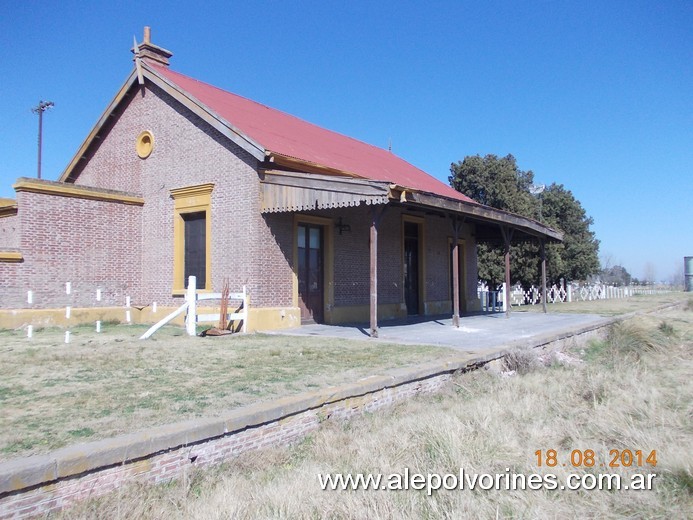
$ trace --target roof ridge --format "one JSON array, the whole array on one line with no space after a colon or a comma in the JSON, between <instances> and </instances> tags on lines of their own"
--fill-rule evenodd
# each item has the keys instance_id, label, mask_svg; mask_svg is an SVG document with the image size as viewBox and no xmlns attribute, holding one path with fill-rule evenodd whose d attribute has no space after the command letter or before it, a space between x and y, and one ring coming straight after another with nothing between
<instances>
[{"instance_id":1,"label":"roof ridge","mask_svg":"<svg viewBox=\"0 0 693 520\"><path fill-rule=\"evenodd\" d=\"M158 69L157 72L172 73L205 86L210 87L216 90L242 99L264 108L281 114L317 128L321 130L330 132L353 141L369 146L380 152L388 153L400 160L404 161L430 176L430 174L410 163L396 154L390 151L368 142L356 138L344 133L324 127L288 112L268 105L255 100L248 97L225 89L174 70L170 68L149 63L148 66Z\"/></svg>"},{"instance_id":2,"label":"roof ridge","mask_svg":"<svg viewBox=\"0 0 693 520\"><path fill-rule=\"evenodd\" d=\"M147 64L156 74L194 97L220 117L259 144L267 151L335 169L373 180L388 181L410 188L475 203L471 198L456 190L447 183L389 150L334 130L329 129L289 113L157 64Z\"/></svg>"}]
</instances>

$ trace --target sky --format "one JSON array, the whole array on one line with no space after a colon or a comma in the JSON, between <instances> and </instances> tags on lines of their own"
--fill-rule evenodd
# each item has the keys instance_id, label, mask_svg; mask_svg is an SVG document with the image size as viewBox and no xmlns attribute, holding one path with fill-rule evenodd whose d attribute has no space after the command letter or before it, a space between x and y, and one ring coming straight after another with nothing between
<instances>
[{"instance_id":1,"label":"sky","mask_svg":"<svg viewBox=\"0 0 693 520\"><path fill-rule=\"evenodd\" d=\"M652 274L661 281L683 271L683 257L693 253L693 1L408 1L273 1L141 2L0 1L0 197L15 197L12 185L18 177L36 177L38 118L31 110L42 100L56 103L43 117L42 178L56 181L132 69L133 35L141 42L144 25L152 26L152 42L173 52L172 69L374 145L386 148L446 183L451 163L475 154L515 155L520 169L534 171L536 184L559 183L570 189L592 219L603 261L623 266L637 278Z\"/></svg>"}]
</instances>

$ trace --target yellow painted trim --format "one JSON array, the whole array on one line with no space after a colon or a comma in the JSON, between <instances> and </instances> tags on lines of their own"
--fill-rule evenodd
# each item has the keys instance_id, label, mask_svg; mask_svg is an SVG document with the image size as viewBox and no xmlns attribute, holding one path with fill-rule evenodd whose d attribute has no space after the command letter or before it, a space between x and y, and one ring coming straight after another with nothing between
<instances>
[{"instance_id":1,"label":"yellow painted trim","mask_svg":"<svg viewBox=\"0 0 693 520\"><path fill-rule=\"evenodd\" d=\"M51 181L43 181L36 179L19 179L13 186L16 192L25 192L36 193L91 200L122 203L132 205L144 206L144 199L138 196L130 195L123 193L102 190L65 183L58 184Z\"/></svg>"},{"instance_id":2,"label":"yellow painted trim","mask_svg":"<svg viewBox=\"0 0 693 520\"><path fill-rule=\"evenodd\" d=\"M95 325L95 321L126 323L126 311L130 310L132 324L152 324L158 322L178 307L159 306L154 314L150 305L141 309L133 307L127 309L123 307L71 308L71 318L66 318L65 308L33 309L0 309L0 329L16 329L29 325L33 325L35 329L41 327L71 327L90 324ZM283 329L300 326L300 309L291 307L261 308L251 308L249 310L249 332ZM184 327L184 314L172 320L171 325ZM214 312L214 308L200 308L201 313Z\"/></svg>"},{"instance_id":3,"label":"yellow painted trim","mask_svg":"<svg viewBox=\"0 0 693 520\"><path fill-rule=\"evenodd\" d=\"M60 308L36 309L0 309L0 329L15 329L28 325L32 325L36 328L41 327L63 327L94 323L98 320L103 322L110 321L119 321L126 324L126 311L131 310L131 323L154 323L170 313L174 309L159 308L156 317L148 307L141 310L134 307L127 309L123 307L75 308L71 309L70 318L66 318L65 306ZM181 319L180 324L184 324Z\"/></svg>"},{"instance_id":4,"label":"yellow painted trim","mask_svg":"<svg viewBox=\"0 0 693 520\"><path fill-rule=\"evenodd\" d=\"M18 210L18 205L16 199L4 198L0 198L0 218L5 217L13 216L17 214Z\"/></svg>"},{"instance_id":5,"label":"yellow painted trim","mask_svg":"<svg viewBox=\"0 0 693 520\"><path fill-rule=\"evenodd\" d=\"M248 332L275 330L298 327L301 323L300 308L294 307L253 308L252 305L249 309L248 324Z\"/></svg>"},{"instance_id":6,"label":"yellow painted trim","mask_svg":"<svg viewBox=\"0 0 693 520\"><path fill-rule=\"evenodd\" d=\"M137 154L141 159L145 159L149 157L153 151L155 143L153 134L148 130L143 130L139 135L136 140L135 148Z\"/></svg>"},{"instance_id":7,"label":"yellow painted trim","mask_svg":"<svg viewBox=\"0 0 693 520\"><path fill-rule=\"evenodd\" d=\"M0 251L0 262L10 263L23 262L23 257L21 252L17 251Z\"/></svg>"},{"instance_id":8,"label":"yellow painted trim","mask_svg":"<svg viewBox=\"0 0 693 520\"><path fill-rule=\"evenodd\" d=\"M334 239L333 235L334 229L334 221L330 218L299 214L295 214L293 225L293 265L292 288L292 303L293 307L299 307L298 286L298 259L297 228L299 224L314 224L324 227L324 278L323 283L324 290L323 313L325 322L331 323L331 314L334 303Z\"/></svg>"},{"instance_id":9,"label":"yellow painted trim","mask_svg":"<svg viewBox=\"0 0 693 520\"><path fill-rule=\"evenodd\" d=\"M184 222L183 215L189 213L204 212L206 221L206 279L203 287L198 287L199 290L211 290L212 282L211 261L212 251L211 246L212 242L211 211L211 194L214 187L213 182L199 185L183 187L170 190L171 195L174 200L174 223L173 231L174 253L174 269L173 294L176 295L185 293L184 266L185 247L184 234Z\"/></svg>"},{"instance_id":10,"label":"yellow painted trim","mask_svg":"<svg viewBox=\"0 0 693 520\"><path fill-rule=\"evenodd\" d=\"M419 260L419 308L416 314L425 314L426 288L426 255L425 240L426 234L425 230L426 220L425 218L402 213L401 218L401 265L404 266L404 245L405 241L404 232L404 222L411 222L419 225L419 248L418 252ZM406 302L404 291L404 267L402 267L401 275L402 279L402 289L401 294L402 302Z\"/></svg>"},{"instance_id":11,"label":"yellow painted trim","mask_svg":"<svg viewBox=\"0 0 693 520\"><path fill-rule=\"evenodd\" d=\"M176 207L184 207L184 204L195 203L195 201L191 201L188 199L198 196L211 196L211 194L215 185L212 183L203 184L172 189L169 191L176 202Z\"/></svg>"},{"instance_id":12,"label":"yellow painted trim","mask_svg":"<svg viewBox=\"0 0 693 520\"><path fill-rule=\"evenodd\" d=\"M329 167L316 163L292 157L287 156L274 152L269 152L269 161L281 167L289 168L303 172L334 176L344 176L354 178L366 178L354 173Z\"/></svg>"}]
</instances>

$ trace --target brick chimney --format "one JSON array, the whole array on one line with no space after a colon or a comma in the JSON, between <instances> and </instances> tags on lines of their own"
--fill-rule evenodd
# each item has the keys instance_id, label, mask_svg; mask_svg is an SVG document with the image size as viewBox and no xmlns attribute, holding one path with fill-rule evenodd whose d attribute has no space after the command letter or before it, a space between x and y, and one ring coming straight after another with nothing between
<instances>
[{"instance_id":1,"label":"brick chimney","mask_svg":"<svg viewBox=\"0 0 693 520\"><path fill-rule=\"evenodd\" d=\"M144 26L144 33L143 42L138 45L139 53L139 57L145 61L148 62L161 65L168 67L169 65L169 59L172 55L171 52L165 49L151 43L151 30L149 26ZM136 52L134 48L130 50L134 53Z\"/></svg>"}]
</instances>

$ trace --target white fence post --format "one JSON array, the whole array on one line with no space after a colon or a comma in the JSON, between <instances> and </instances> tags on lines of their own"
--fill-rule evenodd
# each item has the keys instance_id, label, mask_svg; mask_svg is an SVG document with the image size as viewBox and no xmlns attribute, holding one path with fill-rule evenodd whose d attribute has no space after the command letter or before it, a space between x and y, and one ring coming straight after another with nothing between
<instances>
[{"instance_id":1,"label":"white fence post","mask_svg":"<svg viewBox=\"0 0 693 520\"><path fill-rule=\"evenodd\" d=\"M243 299L243 312L245 316L243 320L242 329L242 333L246 333L248 328L249 304L249 298L247 290L247 286L243 285L243 291L242 289Z\"/></svg>"},{"instance_id":2,"label":"white fence post","mask_svg":"<svg viewBox=\"0 0 693 520\"><path fill-rule=\"evenodd\" d=\"M189 276L187 289L185 299L188 304L188 308L185 322L186 326L186 331L189 336L196 336L196 317L197 313L196 308L196 276Z\"/></svg>"},{"instance_id":3,"label":"white fence post","mask_svg":"<svg viewBox=\"0 0 693 520\"><path fill-rule=\"evenodd\" d=\"M561 283L560 287L556 285L547 288L546 303L593 301L619 299L623 299L639 295L666 294L668 290L638 286L631 286L619 287L602 283L578 284L574 286L570 283L565 284ZM506 298L506 291L505 282L497 287L497 291L489 291L487 286L480 280L477 285L477 296L480 301L482 311L489 312L495 312L501 309L506 312L508 305L522 305L526 304L534 305L542 301L537 288L533 285L525 291L518 283L511 287L510 298Z\"/></svg>"}]
</instances>

